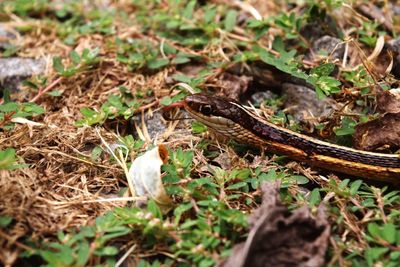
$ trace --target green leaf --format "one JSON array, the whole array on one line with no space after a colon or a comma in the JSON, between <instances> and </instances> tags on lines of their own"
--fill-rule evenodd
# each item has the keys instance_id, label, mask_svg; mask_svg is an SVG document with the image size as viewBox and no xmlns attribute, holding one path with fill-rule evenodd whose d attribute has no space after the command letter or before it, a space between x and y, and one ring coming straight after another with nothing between
<instances>
[{"instance_id":1,"label":"green leaf","mask_svg":"<svg viewBox=\"0 0 400 267\"><path fill-rule=\"evenodd\" d=\"M342 190L346 188L348 185L350 181L350 179L346 179L342 180L338 187Z\"/></svg>"},{"instance_id":2,"label":"green leaf","mask_svg":"<svg viewBox=\"0 0 400 267\"><path fill-rule=\"evenodd\" d=\"M193 11L196 4L196 0L193 0L189 2L183 11L182 15L183 15L184 18L191 19L193 15Z\"/></svg>"},{"instance_id":3,"label":"green leaf","mask_svg":"<svg viewBox=\"0 0 400 267\"><path fill-rule=\"evenodd\" d=\"M294 64L290 62L288 62L289 56L291 54L287 54L281 59L276 57L265 49L261 49L256 47L259 51L260 59L266 63L273 66L286 73L290 74L295 77L309 81L309 76L301 70ZM290 52L288 53L292 53L294 52Z\"/></svg>"},{"instance_id":4,"label":"green leaf","mask_svg":"<svg viewBox=\"0 0 400 267\"><path fill-rule=\"evenodd\" d=\"M171 103L172 105L172 100L170 96L166 96L164 97L160 100L160 104L166 106L170 105Z\"/></svg>"},{"instance_id":5,"label":"green leaf","mask_svg":"<svg viewBox=\"0 0 400 267\"><path fill-rule=\"evenodd\" d=\"M23 103L23 111L29 113L30 116L33 116L43 114L45 112L44 108L34 103L26 102L28 103Z\"/></svg>"},{"instance_id":6,"label":"green leaf","mask_svg":"<svg viewBox=\"0 0 400 267\"><path fill-rule=\"evenodd\" d=\"M47 93L47 94L51 96L56 97L61 96L62 92L58 90L54 90Z\"/></svg>"},{"instance_id":7,"label":"green leaf","mask_svg":"<svg viewBox=\"0 0 400 267\"><path fill-rule=\"evenodd\" d=\"M368 232L372 235L370 236L376 237L380 237L381 233L381 231L379 227L376 223L369 223L367 227L368 228Z\"/></svg>"},{"instance_id":8,"label":"green leaf","mask_svg":"<svg viewBox=\"0 0 400 267\"><path fill-rule=\"evenodd\" d=\"M175 55L177 53L177 49L173 46L167 43L165 43L164 42L163 49L165 53L165 54L170 55Z\"/></svg>"},{"instance_id":9,"label":"green leaf","mask_svg":"<svg viewBox=\"0 0 400 267\"><path fill-rule=\"evenodd\" d=\"M216 16L216 12L217 12L216 8L211 6L207 6L204 14L204 21L207 25L208 24L212 23Z\"/></svg>"},{"instance_id":10,"label":"green leaf","mask_svg":"<svg viewBox=\"0 0 400 267\"><path fill-rule=\"evenodd\" d=\"M19 107L17 103L13 102L10 102L0 105L0 112L9 113L17 111Z\"/></svg>"},{"instance_id":11,"label":"green leaf","mask_svg":"<svg viewBox=\"0 0 400 267\"><path fill-rule=\"evenodd\" d=\"M96 250L94 254L100 256L113 256L117 254L118 254L118 249L116 247L110 246L105 246L107 247L103 247L96 249Z\"/></svg>"},{"instance_id":12,"label":"green leaf","mask_svg":"<svg viewBox=\"0 0 400 267\"><path fill-rule=\"evenodd\" d=\"M42 258L51 266L62 266L63 263L62 262L58 254L50 251L40 251L39 253Z\"/></svg>"},{"instance_id":13,"label":"green leaf","mask_svg":"<svg viewBox=\"0 0 400 267\"><path fill-rule=\"evenodd\" d=\"M287 179L295 180L297 184L301 185L303 184L307 184L309 181L310 180L306 177L301 175L295 175L291 176Z\"/></svg>"},{"instance_id":14,"label":"green leaf","mask_svg":"<svg viewBox=\"0 0 400 267\"><path fill-rule=\"evenodd\" d=\"M175 208L174 213L175 218L174 220L176 225L178 225L179 222L183 213L191 209L192 209L193 205L192 203L184 203Z\"/></svg>"},{"instance_id":15,"label":"green leaf","mask_svg":"<svg viewBox=\"0 0 400 267\"><path fill-rule=\"evenodd\" d=\"M365 253L365 257L367 260L369 266L372 266L376 260L377 260L385 253L389 250L389 248L381 247L373 247L375 248L370 248L366 249Z\"/></svg>"},{"instance_id":16,"label":"green leaf","mask_svg":"<svg viewBox=\"0 0 400 267\"><path fill-rule=\"evenodd\" d=\"M232 31L236 24L237 16L237 11L235 10L229 10L225 18L224 23L225 30L229 32Z\"/></svg>"},{"instance_id":17,"label":"green leaf","mask_svg":"<svg viewBox=\"0 0 400 267\"><path fill-rule=\"evenodd\" d=\"M0 216L0 228L4 228L8 226L12 221L13 218L8 216Z\"/></svg>"},{"instance_id":18,"label":"green leaf","mask_svg":"<svg viewBox=\"0 0 400 267\"><path fill-rule=\"evenodd\" d=\"M70 57L72 61L75 65L78 65L80 63L81 59L78 53L74 50L73 49L70 53Z\"/></svg>"},{"instance_id":19,"label":"green leaf","mask_svg":"<svg viewBox=\"0 0 400 267\"><path fill-rule=\"evenodd\" d=\"M176 81L185 83L189 83L187 84L191 83L192 79L192 78L189 77L181 74L176 74L171 77Z\"/></svg>"},{"instance_id":20,"label":"green leaf","mask_svg":"<svg viewBox=\"0 0 400 267\"><path fill-rule=\"evenodd\" d=\"M148 65L147 65L149 69L156 69L160 68L169 64L169 59L165 58L160 58L162 59L155 59L148 62Z\"/></svg>"},{"instance_id":21,"label":"green leaf","mask_svg":"<svg viewBox=\"0 0 400 267\"><path fill-rule=\"evenodd\" d=\"M81 114L85 117L91 117L98 114L99 113L89 108L85 107L80 109Z\"/></svg>"},{"instance_id":22,"label":"green leaf","mask_svg":"<svg viewBox=\"0 0 400 267\"><path fill-rule=\"evenodd\" d=\"M312 69L310 73L312 75L319 76L319 77L323 76L327 76L331 74L335 67L335 64L331 63L324 63L326 64L321 64L321 65Z\"/></svg>"},{"instance_id":23,"label":"green leaf","mask_svg":"<svg viewBox=\"0 0 400 267\"><path fill-rule=\"evenodd\" d=\"M106 113L105 115L104 111L100 112L97 112L89 108L84 107L86 108L81 108L80 111L84 117L84 119L80 120L79 120L74 124L77 126L90 125L88 126L103 122L106 118Z\"/></svg>"},{"instance_id":24,"label":"green leaf","mask_svg":"<svg viewBox=\"0 0 400 267\"><path fill-rule=\"evenodd\" d=\"M90 254L90 247L88 242L87 241L83 241L79 246L78 251L77 258L76 260L78 265L81 266L85 266L89 258Z\"/></svg>"},{"instance_id":25,"label":"green leaf","mask_svg":"<svg viewBox=\"0 0 400 267\"><path fill-rule=\"evenodd\" d=\"M38 85L37 86L34 82L27 80L26 80L22 82L23 85L31 88L37 90L39 88Z\"/></svg>"},{"instance_id":26,"label":"green leaf","mask_svg":"<svg viewBox=\"0 0 400 267\"><path fill-rule=\"evenodd\" d=\"M9 169L13 166L16 161L15 150L14 148L8 148L4 150L0 150L0 170L3 169Z\"/></svg>"},{"instance_id":27,"label":"green leaf","mask_svg":"<svg viewBox=\"0 0 400 267\"><path fill-rule=\"evenodd\" d=\"M63 74L64 72L64 67L62 63L62 59L59 57L54 57L53 60L53 67L59 74Z\"/></svg>"},{"instance_id":28,"label":"green leaf","mask_svg":"<svg viewBox=\"0 0 400 267\"><path fill-rule=\"evenodd\" d=\"M309 199L310 206L315 206L319 204L321 200L320 192L319 188L314 188L311 192L310 197L310 201Z\"/></svg>"},{"instance_id":29,"label":"green leaf","mask_svg":"<svg viewBox=\"0 0 400 267\"><path fill-rule=\"evenodd\" d=\"M338 93L340 92L340 88L337 86L341 85L341 82L332 77L328 76L322 76L324 77L319 77L314 83L314 85L319 92L317 92L317 94L321 99L321 95L319 94L323 93L325 95L329 95L334 93ZM315 79L309 79L309 81L313 80Z\"/></svg>"},{"instance_id":30,"label":"green leaf","mask_svg":"<svg viewBox=\"0 0 400 267\"><path fill-rule=\"evenodd\" d=\"M117 237L124 236L131 232L131 229L124 226L116 226L111 229L107 229L109 230L107 231L112 233L105 234L100 237L97 239L97 243L101 246L107 242L108 241L116 238Z\"/></svg>"},{"instance_id":31,"label":"green leaf","mask_svg":"<svg viewBox=\"0 0 400 267\"><path fill-rule=\"evenodd\" d=\"M98 146L94 147L94 148L91 153L91 158L93 161L97 161L98 160L100 156L103 151L103 148L102 150L101 146Z\"/></svg>"},{"instance_id":32,"label":"green leaf","mask_svg":"<svg viewBox=\"0 0 400 267\"><path fill-rule=\"evenodd\" d=\"M62 243L64 242L66 236L64 232L61 230L57 232L57 236L58 240Z\"/></svg>"},{"instance_id":33,"label":"green leaf","mask_svg":"<svg viewBox=\"0 0 400 267\"><path fill-rule=\"evenodd\" d=\"M160 219L162 219L162 213L156 202L152 199L150 199L147 204L147 207L148 211L149 211L156 217Z\"/></svg>"},{"instance_id":34,"label":"green leaf","mask_svg":"<svg viewBox=\"0 0 400 267\"><path fill-rule=\"evenodd\" d=\"M235 190L240 188L245 187L247 186L247 182L240 182L233 184L227 187L226 186L226 190Z\"/></svg>"},{"instance_id":35,"label":"green leaf","mask_svg":"<svg viewBox=\"0 0 400 267\"><path fill-rule=\"evenodd\" d=\"M352 181L350 188L350 194L352 195L356 195L363 181L361 180L357 180L353 182Z\"/></svg>"},{"instance_id":36,"label":"green leaf","mask_svg":"<svg viewBox=\"0 0 400 267\"><path fill-rule=\"evenodd\" d=\"M268 173L261 173L258 178L260 180L260 184L265 181L275 181L278 177L276 172L275 169L271 169Z\"/></svg>"},{"instance_id":37,"label":"green leaf","mask_svg":"<svg viewBox=\"0 0 400 267\"><path fill-rule=\"evenodd\" d=\"M183 64L191 61L190 60L188 57L180 56L179 56L175 58L172 61L173 64Z\"/></svg>"},{"instance_id":38,"label":"green leaf","mask_svg":"<svg viewBox=\"0 0 400 267\"><path fill-rule=\"evenodd\" d=\"M192 123L192 132L196 134L198 134L206 132L208 128L203 124L199 122L195 121L193 122Z\"/></svg>"},{"instance_id":39,"label":"green leaf","mask_svg":"<svg viewBox=\"0 0 400 267\"><path fill-rule=\"evenodd\" d=\"M390 253L390 257L391 259L396 261L397 259L397 261L400 260L400 251L394 251Z\"/></svg>"},{"instance_id":40,"label":"green leaf","mask_svg":"<svg viewBox=\"0 0 400 267\"><path fill-rule=\"evenodd\" d=\"M382 230L381 235L383 239L392 244L394 244L396 240L396 229L395 225L394 225L390 223L386 223L388 224L384 224Z\"/></svg>"},{"instance_id":41,"label":"green leaf","mask_svg":"<svg viewBox=\"0 0 400 267\"><path fill-rule=\"evenodd\" d=\"M347 117L345 117L342 121L342 126L339 128L335 128L334 131L337 136L340 136L351 135L355 133L355 127L357 123L351 119Z\"/></svg>"},{"instance_id":42,"label":"green leaf","mask_svg":"<svg viewBox=\"0 0 400 267\"><path fill-rule=\"evenodd\" d=\"M51 246L53 248L60 251L57 254L58 258L63 264L68 266L72 264L74 262L73 253L72 249L69 246L61 244L56 243L52 243Z\"/></svg>"}]
</instances>

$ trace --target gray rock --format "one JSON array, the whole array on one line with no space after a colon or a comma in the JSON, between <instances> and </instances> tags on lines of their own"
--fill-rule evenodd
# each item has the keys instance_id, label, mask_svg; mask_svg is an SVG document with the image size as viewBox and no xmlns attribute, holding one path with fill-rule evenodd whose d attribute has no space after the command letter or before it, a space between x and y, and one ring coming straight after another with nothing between
<instances>
[{"instance_id":1,"label":"gray rock","mask_svg":"<svg viewBox=\"0 0 400 267\"><path fill-rule=\"evenodd\" d=\"M0 48L7 48L7 47L9 44L9 40L14 39L17 37L12 33L11 32L6 30L5 28L0 25Z\"/></svg>"},{"instance_id":2,"label":"gray rock","mask_svg":"<svg viewBox=\"0 0 400 267\"><path fill-rule=\"evenodd\" d=\"M315 91L307 87L299 85L287 83L284 83L282 87L282 93L284 100L284 106L288 113L292 114L295 119L300 122L307 124L315 124L319 121L331 115L332 112L338 108L337 102L332 99L328 97L322 99L318 99Z\"/></svg>"},{"instance_id":3,"label":"gray rock","mask_svg":"<svg viewBox=\"0 0 400 267\"><path fill-rule=\"evenodd\" d=\"M153 139L161 135L165 132L167 128L163 118L161 112L154 112L152 117L147 112L144 116L144 119L148 133L151 139ZM132 122L135 133L133 134L137 136L135 125L136 122L136 124L141 130L143 129L142 124L141 114L139 114L131 118L131 122Z\"/></svg>"},{"instance_id":4,"label":"gray rock","mask_svg":"<svg viewBox=\"0 0 400 267\"><path fill-rule=\"evenodd\" d=\"M394 39L393 39L387 42L388 49L392 51L398 53L396 54L400 54L400 38L396 38Z\"/></svg>"},{"instance_id":5,"label":"gray rock","mask_svg":"<svg viewBox=\"0 0 400 267\"><path fill-rule=\"evenodd\" d=\"M265 100L267 99L271 99L275 97L274 93L271 91L268 90L264 91L260 91L255 93L251 95L251 99L250 99L252 104L258 106Z\"/></svg>"},{"instance_id":6,"label":"gray rock","mask_svg":"<svg viewBox=\"0 0 400 267\"><path fill-rule=\"evenodd\" d=\"M12 91L16 91L23 80L33 75L37 75L43 73L45 70L46 65L46 61L43 59L19 58L16 57L12 58L0 58L0 90L4 88L10 89Z\"/></svg>"},{"instance_id":7,"label":"gray rock","mask_svg":"<svg viewBox=\"0 0 400 267\"><path fill-rule=\"evenodd\" d=\"M318 54L320 50L321 51L324 51L328 53L329 56L332 53L331 57L334 59L339 59L340 61L343 57L345 49L345 46L340 39L326 35L325 35L314 42L312 49L314 53Z\"/></svg>"}]
</instances>

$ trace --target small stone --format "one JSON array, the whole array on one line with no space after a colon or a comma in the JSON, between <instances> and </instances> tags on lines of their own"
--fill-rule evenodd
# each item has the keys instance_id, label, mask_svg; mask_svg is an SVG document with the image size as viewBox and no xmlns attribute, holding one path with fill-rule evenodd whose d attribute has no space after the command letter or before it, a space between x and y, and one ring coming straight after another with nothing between
<instances>
[{"instance_id":1,"label":"small stone","mask_svg":"<svg viewBox=\"0 0 400 267\"><path fill-rule=\"evenodd\" d=\"M394 52L398 54L400 54L400 38L396 38L394 39L393 39L387 42L387 45L389 50Z\"/></svg>"},{"instance_id":2,"label":"small stone","mask_svg":"<svg viewBox=\"0 0 400 267\"><path fill-rule=\"evenodd\" d=\"M331 114L337 107L337 103L332 99L327 97L321 100L317 98L315 91L307 87L299 85L287 83L284 83L282 87L282 92L284 100L284 106L288 113L292 114L295 119L300 122L308 124L314 124L318 123L321 119L325 118Z\"/></svg>"},{"instance_id":3,"label":"small stone","mask_svg":"<svg viewBox=\"0 0 400 267\"><path fill-rule=\"evenodd\" d=\"M0 58L0 89L6 88L12 91L16 91L23 80L33 75L38 75L44 72L46 65L46 60L42 59L20 58L15 57L11 58Z\"/></svg>"},{"instance_id":4,"label":"small stone","mask_svg":"<svg viewBox=\"0 0 400 267\"><path fill-rule=\"evenodd\" d=\"M344 54L345 48L345 46L340 39L326 35L325 35L314 42L312 50L313 50L313 52L318 54L322 51L326 52L329 55L331 55L332 59L342 59Z\"/></svg>"},{"instance_id":5,"label":"small stone","mask_svg":"<svg viewBox=\"0 0 400 267\"><path fill-rule=\"evenodd\" d=\"M260 91L255 93L251 95L251 99L250 100L253 105L258 106L267 99L272 99L276 97L272 91L267 90L265 91Z\"/></svg>"},{"instance_id":6,"label":"small stone","mask_svg":"<svg viewBox=\"0 0 400 267\"><path fill-rule=\"evenodd\" d=\"M0 26L0 48L4 48L5 50L9 44L9 40L15 39L16 37L12 32L8 31L3 27Z\"/></svg>"},{"instance_id":7,"label":"small stone","mask_svg":"<svg viewBox=\"0 0 400 267\"><path fill-rule=\"evenodd\" d=\"M146 125L147 131L151 139L155 139L157 136L161 136L166 130L167 128L164 122L164 120L161 113L159 112L154 112L151 116L148 112L144 116L144 120ZM137 125L142 131L143 128L141 116L141 114L140 114L131 118L132 123ZM133 134L137 136L137 133ZM135 125L134 128L135 130Z\"/></svg>"}]
</instances>

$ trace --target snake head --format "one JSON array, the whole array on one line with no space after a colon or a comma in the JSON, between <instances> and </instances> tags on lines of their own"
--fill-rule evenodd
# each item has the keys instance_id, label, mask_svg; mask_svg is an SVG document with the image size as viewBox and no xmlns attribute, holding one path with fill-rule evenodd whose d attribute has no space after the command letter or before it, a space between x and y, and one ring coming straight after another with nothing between
<instances>
[{"instance_id":1,"label":"snake head","mask_svg":"<svg viewBox=\"0 0 400 267\"><path fill-rule=\"evenodd\" d=\"M232 114L237 107L233 103L232 105L233 100L225 98L213 96L211 97L204 94L192 94L194 95L187 96L184 101L184 106L187 111L191 111L208 117L215 116L229 118L233 115Z\"/></svg>"}]
</instances>

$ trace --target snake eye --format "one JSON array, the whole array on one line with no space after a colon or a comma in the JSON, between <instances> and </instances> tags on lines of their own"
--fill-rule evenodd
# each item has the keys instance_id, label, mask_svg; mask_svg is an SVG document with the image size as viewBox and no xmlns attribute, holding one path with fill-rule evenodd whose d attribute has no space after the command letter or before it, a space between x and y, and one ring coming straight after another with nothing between
<instances>
[{"instance_id":1,"label":"snake eye","mask_svg":"<svg viewBox=\"0 0 400 267\"><path fill-rule=\"evenodd\" d=\"M212 109L211 105L203 105L201 106L199 111L203 114L206 115L210 115L212 113Z\"/></svg>"}]
</instances>

